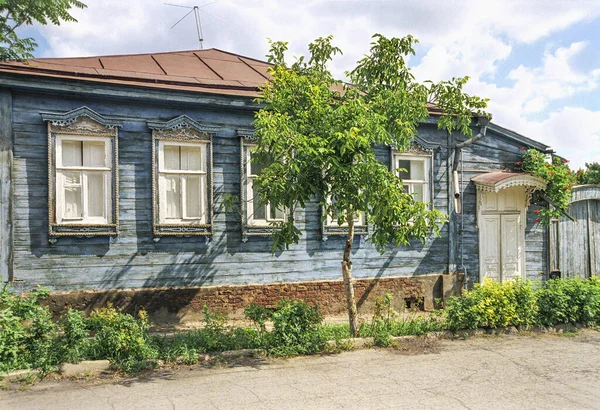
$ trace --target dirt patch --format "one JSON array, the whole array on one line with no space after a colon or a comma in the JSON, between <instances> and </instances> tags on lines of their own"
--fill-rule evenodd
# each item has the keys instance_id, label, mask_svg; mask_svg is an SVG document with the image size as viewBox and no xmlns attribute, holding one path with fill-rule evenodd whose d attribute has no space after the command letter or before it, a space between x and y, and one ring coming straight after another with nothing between
<instances>
[{"instance_id":1,"label":"dirt patch","mask_svg":"<svg viewBox=\"0 0 600 410\"><path fill-rule=\"evenodd\" d=\"M441 345L440 341L436 339L422 338L415 338L415 339L399 342L395 342L390 346L392 351L395 353L403 355L409 355L432 354L439 353L441 349Z\"/></svg>"}]
</instances>

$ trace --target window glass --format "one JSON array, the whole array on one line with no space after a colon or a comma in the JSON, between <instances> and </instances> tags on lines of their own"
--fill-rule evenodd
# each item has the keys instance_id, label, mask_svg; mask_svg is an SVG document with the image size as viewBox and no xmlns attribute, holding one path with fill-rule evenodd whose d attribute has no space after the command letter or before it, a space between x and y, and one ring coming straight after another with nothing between
<instances>
[{"instance_id":1,"label":"window glass","mask_svg":"<svg viewBox=\"0 0 600 410\"><path fill-rule=\"evenodd\" d=\"M398 172L398 176L402 179L412 179L411 176L411 162L412 161L408 160L399 159L398 162L397 166Z\"/></svg>"},{"instance_id":2,"label":"window glass","mask_svg":"<svg viewBox=\"0 0 600 410\"><path fill-rule=\"evenodd\" d=\"M181 153L181 170L198 171L203 171L201 163L202 163L201 147L193 147L183 146L180 147Z\"/></svg>"},{"instance_id":3,"label":"window glass","mask_svg":"<svg viewBox=\"0 0 600 410\"><path fill-rule=\"evenodd\" d=\"M256 163L251 161L251 168L250 174L254 176L256 176L260 174L265 167L265 165Z\"/></svg>"},{"instance_id":4,"label":"window glass","mask_svg":"<svg viewBox=\"0 0 600 410\"><path fill-rule=\"evenodd\" d=\"M181 195L180 176L176 175L168 175L164 177L165 181L166 195L166 218L175 219L180 219L182 215L181 210L181 206L180 201Z\"/></svg>"},{"instance_id":5,"label":"window glass","mask_svg":"<svg viewBox=\"0 0 600 410\"><path fill-rule=\"evenodd\" d=\"M415 180L425 180L425 172L424 168L425 162L420 160L412 160L414 161L410 161L410 178L408 179Z\"/></svg>"},{"instance_id":6,"label":"window glass","mask_svg":"<svg viewBox=\"0 0 600 410\"><path fill-rule=\"evenodd\" d=\"M103 141L95 142L97 141L83 141L83 166L90 167L102 167L106 166L105 155L105 146Z\"/></svg>"},{"instance_id":7,"label":"window glass","mask_svg":"<svg viewBox=\"0 0 600 410\"><path fill-rule=\"evenodd\" d=\"M420 202L424 202L424 185L422 184L412 184L412 193L415 200Z\"/></svg>"},{"instance_id":8,"label":"window glass","mask_svg":"<svg viewBox=\"0 0 600 410\"><path fill-rule=\"evenodd\" d=\"M81 141L76 141L62 140L62 166L70 167L73 166L82 166Z\"/></svg>"},{"instance_id":9,"label":"window glass","mask_svg":"<svg viewBox=\"0 0 600 410\"><path fill-rule=\"evenodd\" d=\"M200 177L195 175L189 175L184 177L186 186L186 214L185 216L189 218L201 218L200 187Z\"/></svg>"},{"instance_id":10,"label":"window glass","mask_svg":"<svg viewBox=\"0 0 600 410\"><path fill-rule=\"evenodd\" d=\"M179 147L170 145L164 145L163 149L164 165L164 170L180 170L179 153Z\"/></svg>"},{"instance_id":11,"label":"window glass","mask_svg":"<svg viewBox=\"0 0 600 410\"><path fill-rule=\"evenodd\" d=\"M284 211L281 209L273 207L270 207L270 219L273 220L283 220L285 216Z\"/></svg>"},{"instance_id":12,"label":"window glass","mask_svg":"<svg viewBox=\"0 0 600 410\"><path fill-rule=\"evenodd\" d=\"M266 218L266 206L260 203L260 198L258 194L258 190L254 187L252 189L252 198L253 219L265 220Z\"/></svg>"},{"instance_id":13,"label":"window glass","mask_svg":"<svg viewBox=\"0 0 600 410\"><path fill-rule=\"evenodd\" d=\"M79 219L83 217L82 190L81 178L79 172L67 172L64 176L65 183L64 186L64 218L73 219Z\"/></svg>"},{"instance_id":14,"label":"window glass","mask_svg":"<svg viewBox=\"0 0 600 410\"><path fill-rule=\"evenodd\" d=\"M89 172L87 175L88 210L88 217L104 217L104 200L105 196L104 191L104 174L101 172Z\"/></svg>"}]
</instances>

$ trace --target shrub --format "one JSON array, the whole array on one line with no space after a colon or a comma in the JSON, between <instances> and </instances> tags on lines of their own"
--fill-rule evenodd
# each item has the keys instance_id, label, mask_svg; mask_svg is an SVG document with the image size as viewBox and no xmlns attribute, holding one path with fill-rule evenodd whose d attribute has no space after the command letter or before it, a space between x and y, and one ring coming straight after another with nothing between
<instances>
[{"instance_id":1,"label":"shrub","mask_svg":"<svg viewBox=\"0 0 600 410\"><path fill-rule=\"evenodd\" d=\"M255 325L258 331L262 334L266 334L266 321L272 320L273 312L270 310L252 302L244 311L244 314L247 319L252 321Z\"/></svg>"},{"instance_id":2,"label":"shrub","mask_svg":"<svg viewBox=\"0 0 600 410\"><path fill-rule=\"evenodd\" d=\"M148 359L156 358L157 352L153 345L149 343L148 331L149 327L147 313L143 310L138 311L138 318L115 309L110 304L106 307L94 311L88 319L88 324L94 335L90 343L90 355L92 359L109 359L113 367L128 372L140 370L149 366Z\"/></svg>"},{"instance_id":3,"label":"shrub","mask_svg":"<svg viewBox=\"0 0 600 410\"><path fill-rule=\"evenodd\" d=\"M274 330L268 335L268 349L270 354L281 356L300 354L312 354L322 350L326 342L319 331L319 326L322 322L323 318L317 307L309 306L304 300L293 300L281 299L272 315Z\"/></svg>"},{"instance_id":4,"label":"shrub","mask_svg":"<svg viewBox=\"0 0 600 410\"><path fill-rule=\"evenodd\" d=\"M487 279L481 284L477 284L473 290L465 292L462 296L452 298L448 301L446 309L446 324L449 329L472 329L480 327L496 328L510 326L530 326L535 324L537 315L537 306L535 301L533 285L530 281L523 281L517 280L500 283Z\"/></svg>"},{"instance_id":5,"label":"shrub","mask_svg":"<svg viewBox=\"0 0 600 410\"><path fill-rule=\"evenodd\" d=\"M391 338L390 329L393 321L397 315L397 313L392 306L392 302L393 298L391 294L387 294L384 296L377 296L375 303L375 308L372 322L371 331L374 340L374 344L378 346L385 347L389 346L391 342Z\"/></svg>"},{"instance_id":6,"label":"shrub","mask_svg":"<svg viewBox=\"0 0 600 410\"><path fill-rule=\"evenodd\" d=\"M41 306L40 300L48 296L48 291L41 288L35 289L28 293L21 295L13 294L5 285L0 292L0 372L7 372L15 369L30 368L39 368L46 373L61 360L55 342L57 334L57 327L52 321L51 315L47 307Z\"/></svg>"},{"instance_id":7,"label":"shrub","mask_svg":"<svg viewBox=\"0 0 600 410\"><path fill-rule=\"evenodd\" d=\"M81 311L70 309L59 320L59 324L63 331L63 335L59 340L62 352L61 356L63 361L75 363L87 358L89 354L90 344L88 339L89 335L89 331L86 319Z\"/></svg>"},{"instance_id":8,"label":"shrub","mask_svg":"<svg viewBox=\"0 0 600 410\"><path fill-rule=\"evenodd\" d=\"M536 297L537 304L539 308L539 323L543 325L553 325L561 323L582 323L588 325L595 325L600 324L600 279L594 277L583 280L578 278L562 280L564 279L548 280L544 287L538 290Z\"/></svg>"}]
</instances>

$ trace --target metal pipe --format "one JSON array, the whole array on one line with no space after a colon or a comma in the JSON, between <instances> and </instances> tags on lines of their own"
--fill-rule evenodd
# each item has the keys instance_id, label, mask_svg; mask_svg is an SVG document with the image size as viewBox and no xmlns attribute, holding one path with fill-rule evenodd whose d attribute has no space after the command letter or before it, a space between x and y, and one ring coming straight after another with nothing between
<instances>
[{"instance_id":1,"label":"metal pipe","mask_svg":"<svg viewBox=\"0 0 600 410\"><path fill-rule=\"evenodd\" d=\"M454 150L453 161L453 172L457 170L458 166L459 158L462 149L474 143L480 139L486 136L487 127L491 119L486 116L479 116L477 125L481 127L480 132L476 135L465 141L461 143L456 144L453 149Z\"/></svg>"}]
</instances>

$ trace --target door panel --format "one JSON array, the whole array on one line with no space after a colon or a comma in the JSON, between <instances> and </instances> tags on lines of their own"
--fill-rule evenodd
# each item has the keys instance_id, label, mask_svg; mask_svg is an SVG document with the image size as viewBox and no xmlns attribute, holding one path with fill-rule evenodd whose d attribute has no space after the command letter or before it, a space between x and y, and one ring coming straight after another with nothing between
<instances>
[{"instance_id":1,"label":"door panel","mask_svg":"<svg viewBox=\"0 0 600 410\"><path fill-rule=\"evenodd\" d=\"M522 273L521 269L522 263L522 242L520 224L520 214L512 214L508 215L501 215L501 227L500 231L501 239L501 256L502 280L511 280L515 278L522 278Z\"/></svg>"},{"instance_id":2,"label":"door panel","mask_svg":"<svg viewBox=\"0 0 600 410\"><path fill-rule=\"evenodd\" d=\"M500 215L483 215L480 230L480 262L482 265L481 273L482 279L487 277L497 281L501 281L500 262L501 264L500 247L500 239L499 235L500 229Z\"/></svg>"},{"instance_id":3,"label":"door panel","mask_svg":"<svg viewBox=\"0 0 600 410\"><path fill-rule=\"evenodd\" d=\"M521 205L521 199L524 195L523 187L510 187L512 188L505 189L501 191L497 194L498 198L498 210L506 212L519 212Z\"/></svg>"}]
</instances>

